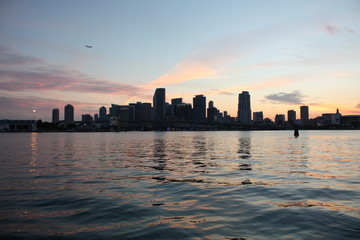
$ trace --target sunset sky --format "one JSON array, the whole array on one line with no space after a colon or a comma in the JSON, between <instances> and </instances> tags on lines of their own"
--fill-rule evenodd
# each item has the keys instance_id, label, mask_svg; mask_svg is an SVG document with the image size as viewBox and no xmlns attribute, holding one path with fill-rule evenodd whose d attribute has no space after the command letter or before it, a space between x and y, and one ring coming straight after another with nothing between
<instances>
[{"instance_id":1,"label":"sunset sky","mask_svg":"<svg viewBox=\"0 0 360 240\"><path fill-rule=\"evenodd\" d=\"M37 110L35 118L50 122L52 108L60 108L60 119L63 119L65 104L72 104L75 109L75 120L81 120L81 114L95 114L101 106L109 107L111 103L124 104L131 102L151 102L156 87L166 87L166 99L169 103L172 98L183 97L183 101L191 103L194 95L204 94L208 101L213 99L215 107L236 117L238 96L243 91L250 91L252 111L264 111L264 117L274 118L275 114L284 114L292 108L300 114L299 105L309 105L311 117L333 112L338 108L343 115L360 114L360 0L305 0L301 1L277 0L217 0L114 0L96 1L0 0L0 119L33 119L33 109Z\"/></svg>"}]
</instances>

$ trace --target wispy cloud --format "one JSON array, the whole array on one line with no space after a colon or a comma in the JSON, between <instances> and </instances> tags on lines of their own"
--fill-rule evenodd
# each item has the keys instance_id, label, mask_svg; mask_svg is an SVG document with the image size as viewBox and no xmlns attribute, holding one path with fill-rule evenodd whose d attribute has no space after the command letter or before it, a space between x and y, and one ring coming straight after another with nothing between
<instances>
[{"instance_id":1,"label":"wispy cloud","mask_svg":"<svg viewBox=\"0 0 360 240\"><path fill-rule=\"evenodd\" d=\"M326 33L327 32L330 34L336 34L338 33L340 29L339 28L335 26L334 26L329 25L325 26Z\"/></svg>"},{"instance_id":2,"label":"wispy cloud","mask_svg":"<svg viewBox=\"0 0 360 240\"><path fill-rule=\"evenodd\" d=\"M341 77L353 77L360 76L360 73L354 72L337 72L333 74L334 76Z\"/></svg>"},{"instance_id":3,"label":"wispy cloud","mask_svg":"<svg viewBox=\"0 0 360 240\"><path fill-rule=\"evenodd\" d=\"M35 90L51 90L66 91L88 93L97 93L120 94L133 96L141 92L141 88L131 85L103 80L97 80L83 74L74 71L62 69L23 70L12 70L0 69L0 90L12 91Z\"/></svg>"},{"instance_id":4,"label":"wispy cloud","mask_svg":"<svg viewBox=\"0 0 360 240\"><path fill-rule=\"evenodd\" d=\"M348 33L354 34L357 33L353 30L345 26L346 27L340 27L333 25L326 25L325 27L325 31L330 34L333 35L335 35L339 33L344 31Z\"/></svg>"},{"instance_id":5,"label":"wispy cloud","mask_svg":"<svg viewBox=\"0 0 360 240\"><path fill-rule=\"evenodd\" d=\"M252 44L257 41L254 33L250 34L239 33L237 34L229 35L216 38L202 44L194 51L177 64L175 66L172 70L155 80L150 82L147 86L149 88L170 85L197 79L222 78L221 73L228 69L232 63L239 61L245 58L249 51L253 49Z\"/></svg>"},{"instance_id":6,"label":"wispy cloud","mask_svg":"<svg viewBox=\"0 0 360 240\"><path fill-rule=\"evenodd\" d=\"M305 97L300 91L296 90L291 93L279 92L281 93L272 94L265 96L266 99L274 101L279 103L292 104L303 104L304 98Z\"/></svg>"},{"instance_id":7,"label":"wispy cloud","mask_svg":"<svg viewBox=\"0 0 360 240\"><path fill-rule=\"evenodd\" d=\"M360 109L360 104L357 104L356 107L358 109Z\"/></svg>"},{"instance_id":8,"label":"wispy cloud","mask_svg":"<svg viewBox=\"0 0 360 240\"><path fill-rule=\"evenodd\" d=\"M8 67L20 65L29 64L39 64L44 62L41 59L16 53L8 48L0 44L0 67Z\"/></svg>"},{"instance_id":9,"label":"wispy cloud","mask_svg":"<svg viewBox=\"0 0 360 240\"><path fill-rule=\"evenodd\" d=\"M16 92L27 90L38 90L42 91L46 90L69 91L73 92L88 93L117 94L121 94L129 97L140 94L143 90L142 88L129 84L113 81L95 79L87 75L71 69L60 66L53 66L46 63L41 59L17 53L2 46L0 46L0 90Z\"/></svg>"},{"instance_id":10,"label":"wispy cloud","mask_svg":"<svg viewBox=\"0 0 360 240\"><path fill-rule=\"evenodd\" d=\"M284 76L280 77L268 78L261 81L247 84L242 84L219 89L210 91L204 92L204 94L209 95L232 95L237 94L245 90L248 91L252 91L262 89L269 89L271 88L285 86L295 82L300 81L297 77Z\"/></svg>"},{"instance_id":11,"label":"wispy cloud","mask_svg":"<svg viewBox=\"0 0 360 240\"><path fill-rule=\"evenodd\" d=\"M302 30L298 30L304 28L304 24L294 23L294 29L298 29L290 34L289 29L276 26L269 26L265 29L258 29L248 32L244 32L218 37L201 44L200 46L178 63L167 73L147 84L146 88L151 88L176 84L192 80L203 79L219 79L224 78L224 73L239 71L249 71L261 68L268 68L285 65L306 64L311 63L309 58L294 53L297 61L290 60L282 62L260 62L255 64L247 65L246 61L261 51L266 51L274 44L290 36L295 39L298 34L301 37ZM356 32L347 27L339 27L332 25L327 25L324 28L327 33L334 34L343 31L351 33Z\"/></svg>"}]
</instances>

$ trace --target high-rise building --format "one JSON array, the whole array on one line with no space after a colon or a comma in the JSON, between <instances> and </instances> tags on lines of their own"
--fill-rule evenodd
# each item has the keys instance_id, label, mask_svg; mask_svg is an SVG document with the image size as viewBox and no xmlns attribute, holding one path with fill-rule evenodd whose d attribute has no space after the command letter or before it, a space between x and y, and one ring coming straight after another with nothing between
<instances>
[{"instance_id":1,"label":"high-rise building","mask_svg":"<svg viewBox=\"0 0 360 240\"><path fill-rule=\"evenodd\" d=\"M194 121L201 122L205 122L206 120L206 97L202 95L196 95L193 99L193 107Z\"/></svg>"},{"instance_id":2,"label":"high-rise building","mask_svg":"<svg viewBox=\"0 0 360 240\"><path fill-rule=\"evenodd\" d=\"M193 110L191 104L183 103L179 104L177 106L178 121L187 122L193 121Z\"/></svg>"},{"instance_id":3,"label":"high-rise building","mask_svg":"<svg viewBox=\"0 0 360 240\"><path fill-rule=\"evenodd\" d=\"M296 121L296 111L292 110L289 110L288 113L288 119L287 117L288 122L293 123Z\"/></svg>"},{"instance_id":4,"label":"high-rise building","mask_svg":"<svg viewBox=\"0 0 360 240\"><path fill-rule=\"evenodd\" d=\"M243 91L243 92L239 94L238 103L238 122L242 124L246 124L247 125L251 123L251 111L250 96L249 92L245 91Z\"/></svg>"},{"instance_id":5,"label":"high-rise building","mask_svg":"<svg viewBox=\"0 0 360 240\"><path fill-rule=\"evenodd\" d=\"M84 122L88 123L93 122L93 117L89 114L83 114L82 117L82 122Z\"/></svg>"},{"instance_id":6,"label":"high-rise building","mask_svg":"<svg viewBox=\"0 0 360 240\"><path fill-rule=\"evenodd\" d=\"M54 123L59 122L59 109L56 108L52 110L52 122Z\"/></svg>"},{"instance_id":7,"label":"high-rise building","mask_svg":"<svg viewBox=\"0 0 360 240\"><path fill-rule=\"evenodd\" d=\"M280 125L281 125L285 123L285 115L283 114L277 114L275 117L275 123L279 124Z\"/></svg>"},{"instance_id":8,"label":"high-rise building","mask_svg":"<svg viewBox=\"0 0 360 240\"><path fill-rule=\"evenodd\" d=\"M171 115L172 117L176 117L178 116L177 113L177 106L178 104L182 104L182 98L174 98L176 99L171 99Z\"/></svg>"},{"instance_id":9,"label":"high-rise building","mask_svg":"<svg viewBox=\"0 0 360 240\"><path fill-rule=\"evenodd\" d=\"M218 119L218 109L214 107L214 105L213 101L209 101L207 112L207 121L210 122L216 122Z\"/></svg>"},{"instance_id":10,"label":"high-rise building","mask_svg":"<svg viewBox=\"0 0 360 240\"><path fill-rule=\"evenodd\" d=\"M261 122L265 119L263 117L263 113L262 111L260 112L254 112L253 114L253 118L254 122Z\"/></svg>"},{"instance_id":11,"label":"high-rise building","mask_svg":"<svg viewBox=\"0 0 360 240\"><path fill-rule=\"evenodd\" d=\"M94 121L99 121L99 116L96 112L94 115Z\"/></svg>"},{"instance_id":12,"label":"high-rise building","mask_svg":"<svg viewBox=\"0 0 360 240\"><path fill-rule=\"evenodd\" d=\"M65 122L73 122L74 120L74 108L71 104L67 104L64 108L64 118Z\"/></svg>"},{"instance_id":13,"label":"high-rise building","mask_svg":"<svg viewBox=\"0 0 360 240\"><path fill-rule=\"evenodd\" d=\"M105 121L107 120L107 116L105 115L107 115L107 111L106 107L103 106L99 108L99 120L101 121Z\"/></svg>"},{"instance_id":14,"label":"high-rise building","mask_svg":"<svg viewBox=\"0 0 360 240\"><path fill-rule=\"evenodd\" d=\"M132 103L128 105L133 106L134 106L135 112L135 121L141 121L139 122L147 121L151 121L151 103L144 103L138 102L136 103Z\"/></svg>"},{"instance_id":15,"label":"high-rise building","mask_svg":"<svg viewBox=\"0 0 360 240\"><path fill-rule=\"evenodd\" d=\"M301 120L303 124L307 122L309 119L309 107L307 106L301 106L300 108L300 112Z\"/></svg>"},{"instance_id":16,"label":"high-rise building","mask_svg":"<svg viewBox=\"0 0 360 240\"><path fill-rule=\"evenodd\" d=\"M164 110L164 119L169 120L171 117L171 109L172 111L171 106L172 108L171 104L170 104L167 102L165 102L164 107L165 105Z\"/></svg>"},{"instance_id":17,"label":"high-rise building","mask_svg":"<svg viewBox=\"0 0 360 240\"><path fill-rule=\"evenodd\" d=\"M209 101L208 108L213 108L214 106L214 102L213 101Z\"/></svg>"},{"instance_id":18,"label":"high-rise building","mask_svg":"<svg viewBox=\"0 0 360 240\"><path fill-rule=\"evenodd\" d=\"M164 120L165 112L165 88L157 88L155 91L153 98L153 114L154 112L153 120L158 121L162 121Z\"/></svg>"},{"instance_id":19,"label":"high-rise building","mask_svg":"<svg viewBox=\"0 0 360 240\"><path fill-rule=\"evenodd\" d=\"M133 121L135 118L135 107L132 105L123 105L111 104L110 111L110 116L114 118L120 119L122 121Z\"/></svg>"}]
</instances>

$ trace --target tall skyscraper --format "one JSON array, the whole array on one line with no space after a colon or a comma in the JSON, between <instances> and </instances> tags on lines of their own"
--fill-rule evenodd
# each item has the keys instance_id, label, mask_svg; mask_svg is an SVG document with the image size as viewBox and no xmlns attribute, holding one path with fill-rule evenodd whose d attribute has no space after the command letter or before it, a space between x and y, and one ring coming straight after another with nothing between
<instances>
[{"instance_id":1,"label":"tall skyscraper","mask_svg":"<svg viewBox=\"0 0 360 240\"><path fill-rule=\"evenodd\" d=\"M206 97L202 95L196 95L193 99L193 107L194 121L203 122L207 121L206 120Z\"/></svg>"},{"instance_id":2,"label":"tall skyscraper","mask_svg":"<svg viewBox=\"0 0 360 240\"><path fill-rule=\"evenodd\" d=\"M165 112L165 88L157 88L155 91L153 98L153 108L154 116L153 120L158 121L162 121L164 120Z\"/></svg>"},{"instance_id":3,"label":"tall skyscraper","mask_svg":"<svg viewBox=\"0 0 360 240\"><path fill-rule=\"evenodd\" d=\"M74 120L74 108L71 104L67 104L64 108L64 118L65 122L73 122Z\"/></svg>"},{"instance_id":4,"label":"tall skyscraper","mask_svg":"<svg viewBox=\"0 0 360 240\"><path fill-rule=\"evenodd\" d=\"M59 109L56 108L52 110L52 122L54 123L59 122Z\"/></svg>"},{"instance_id":5,"label":"tall skyscraper","mask_svg":"<svg viewBox=\"0 0 360 240\"><path fill-rule=\"evenodd\" d=\"M107 117L106 114L107 116L107 111L106 107L103 106L99 108L99 117L100 121L106 121Z\"/></svg>"},{"instance_id":6,"label":"tall skyscraper","mask_svg":"<svg viewBox=\"0 0 360 240\"><path fill-rule=\"evenodd\" d=\"M177 114L177 105L182 104L182 98L173 98L175 99L171 99L171 116L175 117L179 116Z\"/></svg>"},{"instance_id":7,"label":"tall skyscraper","mask_svg":"<svg viewBox=\"0 0 360 240\"><path fill-rule=\"evenodd\" d=\"M249 92L245 91L243 91L243 92L239 94L238 103L238 122L242 124L246 124L247 125L251 123L251 111L250 96Z\"/></svg>"},{"instance_id":8,"label":"tall skyscraper","mask_svg":"<svg viewBox=\"0 0 360 240\"><path fill-rule=\"evenodd\" d=\"M129 105L134 107L135 111L135 121L151 121L151 103L144 103L138 102L136 103L130 103Z\"/></svg>"},{"instance_id":9,"label":"tall skyscraper","mask_svg":"<svg viewBox=\"0 0 360 240\"><path fill-rule=\"evenodd\" d=\"M301 106L300 109L300 114L301 120L303 124L307 122L309 119L309 107L307 106Z\"/></svg>"},{"instance_id":10,"label":"tall skyscraper","mask_svg":"<svg viewBox=\"0 0 360 240\"><path fill-rule=\"evenodd\" d=\"M213 101L209 101L208 106L208 108L213 108L214 106L214 102Z\"/></svg>"},{"instance_id":11,"label":"tall skyscraper","mask_svg":"<svg viewBox=\"0 0 360 240\"><path fill-rule=\"evenodd\" d=\"M218 109L214 107L214 103L213 101L209 101L208 105L207 114L207 118L208 122L215 122L219 119L217 117L218 113Z\"/></svg>"},{"instance_id":12,"label":"tall skyscraper","mask_svg":"<svg viewBox=\"0 0 360 240\"><path fill-rule=\"evenodd\" d=\"M289 110L288 113L288 122L295 122L296 120L296 111L292 110Z\"/></svg>"},{"instance_id":13,"label":"tall skyscraper","mask_svg":"<svg viewBox=\"0 0 360 240\"><path fill-rule=\"evenodd\" d=\"M191 104L183 103L177 105L177 112L178 116L177 117L178 121L183 121L181 122L187 121L185 122L193 121L193 110Z\"/></svg>"}]
</instances>

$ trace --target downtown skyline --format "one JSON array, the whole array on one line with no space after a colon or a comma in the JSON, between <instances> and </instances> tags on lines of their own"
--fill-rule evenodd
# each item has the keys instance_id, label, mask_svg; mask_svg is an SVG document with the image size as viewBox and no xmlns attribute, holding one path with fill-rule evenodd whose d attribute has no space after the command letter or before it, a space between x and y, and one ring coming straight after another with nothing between
<instances>
[{"instance_id":1,"label":"downtown skyline","mask_svg":"<svg viewBox=\"0 0 360 240\"><path fill-rule=\"evenodd\" d=\"M169 93L166 97L167 103L176 98L183 98L184 102L192 103L193 96L201 94L213 101L218 109L236 117L238 94L245 90L251 92L251 112L263 111L264 117L274 120L275 114L286 114L291 108L299 112L299 105L307 105L311 109L309 118L314 118L324 113L333 113L338 107L344 115L360 114L359 80L360 50L360 20L358 16L360 5L359 1L303 1L299 2L279 1L150 1L103 1L71 1L51 2L38 0L30 2L14 0L0 2L0 32L2 36L0 45L0 119L32 119L35 108L37 120L51 121L51 112L53 108L63 109L64 105L71 104L76 108L74 119L81 119L81 114L96 114L101 106L109 107L110 103L125 105L135 101L152 102L154 88L166 88Z\"/></svg>"},{"instance_id":2,"label":"downtown skyline","mask_svg":"<svg viewBox=\"0 0 360 240\"><path fill-rule=\"evenodd\" d=\"M283 121L295 121L300 120L309 121L309 106L299 106L299 112L293 109L287 110L287 118L285 118L285 113L278 113L272 118L264 117L263 111L251 112L251 94L247 91L243 91L238 94L237 115L230 115L226 109L218 109L213 100L207 100L205 95L195 95L191 102L184 102L182 98L174 98L170 101L166 101L166 88L155 88L152 102L142 102L136 101L127 105L122 105L111 103L109 108L103 106L99 107L98 112L94 113L78 113L82 119L75 119L75 107L68 103L63 109L63 118L59 117L61 110L57 108L52 109L52 116L51 118L53 123L62 122L75 122L84 121L84 117L92 120L89 121L103 121L112 122L113 120L128 121L133 121L176 122L202 122L237 123L246 125L250 125L256 122L262 122L274 119L275 123L278 116L283 116ZM192 112L182 120L178 113L180 104L182 107L182 112L186 108ZM290 120L289 114L291 114L292 119ZM223 119L217 119L218 116ZM189 113L182 113L182 115Z\"/></svg>"}]
</instances>

